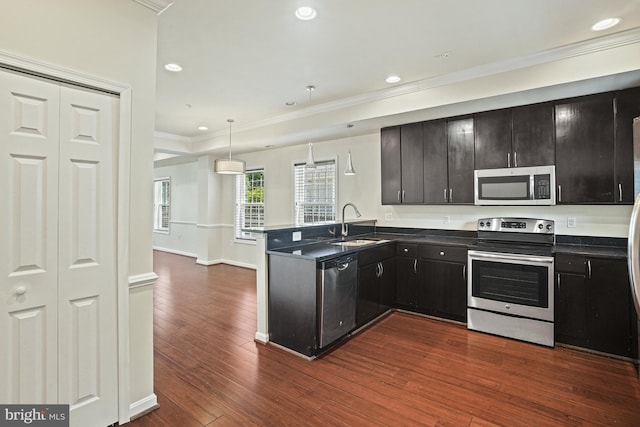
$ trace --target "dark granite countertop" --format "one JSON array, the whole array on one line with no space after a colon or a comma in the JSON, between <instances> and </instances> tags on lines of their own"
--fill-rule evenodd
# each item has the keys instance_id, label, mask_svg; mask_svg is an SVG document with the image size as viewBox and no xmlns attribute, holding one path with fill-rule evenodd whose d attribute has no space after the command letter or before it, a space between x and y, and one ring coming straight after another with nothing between
<instances>
[{"instance_id":1,"label":"dark granite countertop","mask_svg":"<svg viewBox=\"0 0 640 427\"><path fill-rule=\"evenodd\" d=\"M445 230L411 230L397 233L391 232L387 229L383 231L352 236L346 240L361 239L379 240L379 243L352 247L344 247L335 244L339 239L328 240L300 245L280 248L267 251L267 254L298 257L304 259L311 259L320 262L343 255L354 253L381 245L397 242L415 244L427 244L466 247L476 244L476 239L471 232L449 232ZM569 254L623 259L627 258L626 238L610 238L575 236L557 236L554 250L555 254Z\"/></svg>"}]
</instances>

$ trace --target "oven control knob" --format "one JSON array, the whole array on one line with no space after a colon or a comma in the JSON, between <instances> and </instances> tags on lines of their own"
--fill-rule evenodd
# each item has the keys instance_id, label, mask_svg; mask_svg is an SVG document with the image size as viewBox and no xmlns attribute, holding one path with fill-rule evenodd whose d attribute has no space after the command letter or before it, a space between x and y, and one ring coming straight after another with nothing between
<instances>
[{"instance_id":1,"label":"oven control knob","mask_svg":"<svg viewBox=\"0 0 640 427\"><path fill-rule=\"evenodd\" d=\"M542 225L544 224L538 224L538 228L542 230L544 226Z\"/></svg>"},{"instance_id":2,"label":"oven control knob","mask_svg":"<svg viewBox=\"0 0 640 427\"><path fill-rule=\"evenodd\" d=\"M484 227L485 223L484 225L484 222L480 221L479 225L481 228Z\"/></svg>"},{"instance_id":3,"label":"oven control knob","mask_svg":"<svg viewBox=\"0 0 640 427\"><path fill-rule=\"evenodd\" d=\"M486 222L486 227L489 228L491 227L491 222L489 221Z\"/></svg>"},{"instance_id":4,"label":"oven control knob","mask_svg":"<svg viewBox=\"0 0 640 427\"><path fill-rule=\"evenodd\" d=\"M552 230L552 224L547 224L546 229L550 231Z\"/></svg>"}]
</instances>

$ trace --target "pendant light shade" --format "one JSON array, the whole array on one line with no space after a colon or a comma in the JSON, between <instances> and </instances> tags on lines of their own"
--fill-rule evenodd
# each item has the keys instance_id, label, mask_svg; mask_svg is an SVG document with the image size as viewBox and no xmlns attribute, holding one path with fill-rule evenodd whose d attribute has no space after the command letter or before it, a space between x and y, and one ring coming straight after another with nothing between
<instances>
[{"instance_id":1,"label":"pendant light shade","mask_svg":"<svg viewBox=\"0 0 640 427\"><path fill-rule=\"evenodd\" d=\"M313 169L316 168L315 160L314 160L312 144L309 140L308 147L307 160L305 166L305 168L309 169ZM315 86L311 85L310 85L306 87L306 88L309 93L309 104L311 104L311 93L314 89L315 91Z\"/></svg>"},{"instance_id":2,"label":"pendant light shade","mask_svg":"<svg viewBox=\"0 0 640 427\"><path fill-rule=\"evenodd\" d=\"M347 164L346 168L344 172L344 175L355 175L356 173L353 167L351 153L349 149L348 153Z\"/></svg>"},{"instance_id":3,"label":"pendant light shade","mask_svg":"<svg viewBox=\"0 0 640 427\"><path fill-rule=\"evenodd\" d=\"M316 166L313 153L312 143L310 141L308 144L308 149L307 158L305 166L305 168L314 169Z\"/></svg>"},{"instance_id":4,"label":"pendant light shade","mask_svg":"<svg viewBox=\"0 0 640 427\"><path fill-rule=\"evenodd\" d=\"M351 153L349 148L348 152L347 163L347 164L346 168L344 172L344 175L351 176L356 174L356 173L353 166ZM348 124L347 127L350 130L353 126L353 124ZM350 131L349 133L349 138L350 136Z\"/></svg>"},{"instance_id":5,"label":"pendant light shade","mask_svg":"<svg viewBox=\"0 0 640 427\"><path fill-rule=\"evenodd\" d=\"M236 175L245 173L245 161L231 158L231 124L235 121L232 119L228 119L227 121L229 124L229 154L228 158L221 159L217 159L215 162L214 169L216 173L223 174L232 174Z\"/></svg>"}]
</instances>

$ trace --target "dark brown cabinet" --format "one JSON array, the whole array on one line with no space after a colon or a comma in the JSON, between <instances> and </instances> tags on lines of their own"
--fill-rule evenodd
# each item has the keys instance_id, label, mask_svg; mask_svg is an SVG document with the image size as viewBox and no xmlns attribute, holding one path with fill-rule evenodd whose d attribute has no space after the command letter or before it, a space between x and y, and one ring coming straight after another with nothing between
<instances>
[{"instance_id":1,"label":"dark brown cabinet","mask_svg":"<svg viewBox=\"0 0 640 427\"><path fill-rule=\"evenodd\" d=\"M361 326L372 320L393 306L395 294L396 266L395 253L395 249L394 245L384 245L386 246L371 249L367 249L359 253L358 286L356 308L356 326Z\"/></svg>"},{"instance_id":2,"label":"dark brown cabinet","mask_svg":"<svg viewBox=\"0 0 640 427\"><path fill-rule=\"evenodd\" d=\"M559 204L596 203L614 203L614 120L613 97L612 93L607 93L576 98L557 103L555 107L557 200Z\"/></svg>"},{"instance_id":3,"label":"dark brown cabinet","mask_svg":"<svg viewBox=\"0 0 640 427\"><path fill-rule=\"evenodd\" d=\"M514 166L512 144L511 109L502 109L474 114L475 148L475 169L481 169L505 168Z\"/></svg>"},{"instance_id":4,"label":"dark brown cabinet","mask_svg":"<svg viewBox=\"0 0 640 427\"><path fill-rule=\"evenodd\" d=\"M448 191L446 195L446 201L449 203L462 204L473 204L474 200L474 184L473 180L474 162L474 133L473 129L474 125L472 117L464 117L462 118L452 119L447 121L447 130L448 152L447 158L448 170Z\"/></svg>"},{"instance_id":5,"label":"dark brown cabinet","mask_svg":"<svg viewBox=\"0 0 640 427\"><path fill-rule=\"evenodd\" d=\"M520 106L512 108L512 145L514 166L519 167L555 165L555 144L554 107L552 102Z\"/></svg>"},{"instance_id":6,"label":"dark brown cabinet","mask_svg":"<svg viewBox=\"0 0 640 427\"><path fill-rule=\"evenodd\" d=\"M402 184L401 169L400 134L400 126L385 128L381 129L381 199L383 205L396 204L400 202L399 192Z\"/></svg>"},{"instance_id":7,"label":"dark brown cabinet","mask_svg":"<svg viewBox=\"0 0 640 427\"><path fill-rule=\"evenodd\" d=\"M440 204L447 203L449 194L448 167L448 155L447 124L446 120L435 120L423 122L424 142L424 181L423 185L424 191L424 204Z\"/></svg>"},{"instance_id":8,"label":"dark brown cabinet","mask_svg":"<svg viewBox=\"0 0 640 427\"><path fill-rule=\"evenodd\" d=\"M614 99L614 108L615 118L614 129L615 151L615 199L616 203L629 204L633 204L634 200L633 165L633 119L640 116L640 88L634 88L628 90L617 92Z\"/></svg>"},{"instance_id":9,"label":"dark brown cabinet","mask_svg":"<svg viewBox=\"0 0 640 427\"><path fill-rule=\"evenodd\" d=\"M418 268L418 253L417 244L396 243L396 267L397 265L396 274L395 301L396 307L409 310L415 311L417 307Z\"/></svg>"},{"instance_id":10,"label":"dark brown cabinet","mask_svg":"<svg viewBox=\"0 0 640 427\"><path fill-rule=\"evenodd\" d=\"M467 295L466 264L467 248L435 245L419 245L418 284L418 311L426 314L466 323Z\"/></svg>"},{"instance_id":11,"label":"dark brown cabinet","mask_svg":"<svg viewBox=\"0 0 640 427\"><path fill-rule=\"evenodd\" d=\"M557 342L583 347L607 353L628 357L637 357L637 318L632 303L627 272L627 265L625 260L577 255L557 254L556 258L555 333Z\"/></svg>"},{"instance_id":12,"label":"dark brown cabinet","mask_svg":"<svg viewBox=\"0 0 640 427\"><path fill-rule=\"evenodd\" d=\"M476 169L506 168L551 165L555 164L554 108L553 103L540 103L505 109L495 110L474 114L475 142L475 161Z\"/></svg>"},{"instance_id":13,"label":"dark brown cabinet","mask_svg":"<svg viewBox=\"0 0 640 427\"><path fill-rule=\"evenodd\" d=\"M386 128L381 131L382 185L382 204L423 204L423 187L424 173L423 156L424 144L422 123L415 123L396 127Z\"/></svg>"}]
</instances>

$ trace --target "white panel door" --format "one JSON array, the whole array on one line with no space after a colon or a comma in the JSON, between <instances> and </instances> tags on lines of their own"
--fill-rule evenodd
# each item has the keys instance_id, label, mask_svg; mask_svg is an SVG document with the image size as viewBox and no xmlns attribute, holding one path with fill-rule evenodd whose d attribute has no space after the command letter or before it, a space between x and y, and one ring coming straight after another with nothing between
<instances>
[{"instance_id":1,"label":"white panel door","mask_svg":"<svg viewBox=\"0 0 640 427\"><path fill-rule=\"evenodd\" d=\"M9 72L0 72L0 342L0 403L57 403L57 351L58 269L57 265L59 108L59 85Z\"/></svg>"},{"instance_id":2,"label":"white panel door","mask_svg":"<svg viewBox=\"0 0 640 427\"><path fill-rule=\"evenodd\" d=\"M118 421L116 265L116 170L118 97L75 88L10 72L0 71L0 302L0 402L33 404L48 403L70 404L71 426L108 425Z\"/></svg>"},{"instance_id":3,"label":"white panel door","mask_svg":"<svg viewBox=\"0 0 640 427\"><path fill-rule=\"evenodd\" d=\"M60 107L59 214L59 402L70 404L71 425L109 425L117 420L117 322L116 299L116 174L114 158L116 151L115 113L118 99L108 95L62 86Z\"/></svg>"}]
</instances>

